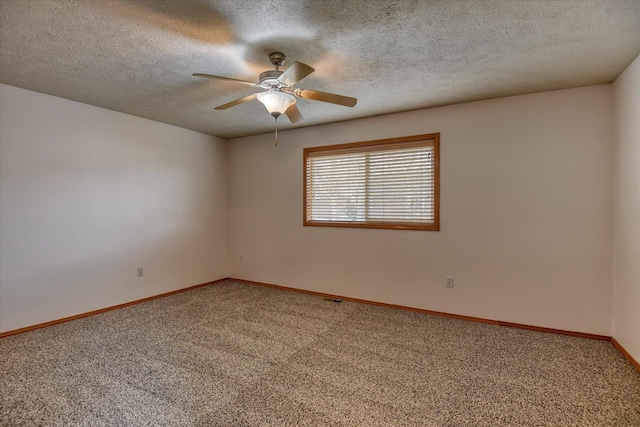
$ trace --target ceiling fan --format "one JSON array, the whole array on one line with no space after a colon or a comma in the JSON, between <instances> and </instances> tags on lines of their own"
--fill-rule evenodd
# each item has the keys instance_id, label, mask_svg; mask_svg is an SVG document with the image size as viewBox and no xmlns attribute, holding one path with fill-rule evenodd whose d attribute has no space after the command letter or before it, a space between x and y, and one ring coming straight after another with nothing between
<instances>
[{"instance_id":1,"label":"ceiling fan","mask_svg":"<svg viewBox=\"0 0 640 427\"><path fill-rule=\"evenodd\" d=\"M295 104L297 98L319 101L351 107L356 105L358 99L350 97L308 89L292 87L298 82L316 70L310 66L296 61L285 72L278 70L285 62L286 56L280 52L274 52L269 55L270 62L275 66L275 70L270 70L262 72L257 83L227 77L198 73L193 74L193 76L230 81L261 88L267 91L252 94L216 107L215 110L223 110L248 101L256 99L265 105L266 109L276 120L276 141L277 139L277 120L280 115L285 114L293 124L304 119Z\"/></svg>"}]
</instances>

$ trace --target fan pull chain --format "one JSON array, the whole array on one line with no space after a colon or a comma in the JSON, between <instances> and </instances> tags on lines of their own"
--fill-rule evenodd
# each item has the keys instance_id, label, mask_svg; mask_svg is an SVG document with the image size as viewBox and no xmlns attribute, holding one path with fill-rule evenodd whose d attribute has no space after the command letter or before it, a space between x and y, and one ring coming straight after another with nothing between
<instances>
[{"instance_id":1,"label":"fan pull chain","mask_svg":"<svg viewBox=\"0 0 640 427\"><path fill-rule=\"evenodd\" d=\"M278 126L277 117L275 117L275 145L277 148L278 144Z\"/></svg>"}]
</instances>

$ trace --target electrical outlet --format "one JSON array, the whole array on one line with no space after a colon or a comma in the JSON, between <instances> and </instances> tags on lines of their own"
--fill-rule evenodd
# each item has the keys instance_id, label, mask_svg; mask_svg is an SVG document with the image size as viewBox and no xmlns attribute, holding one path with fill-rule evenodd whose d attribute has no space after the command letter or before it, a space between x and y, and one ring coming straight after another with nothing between
<instances>
[{"instance_id":1,"label":"electrical outlet","mask_svg":"<svg viewBox=\"0 0 640 427\"><path fill-rule=\"evenodd\" d=\"M143 269L144 268L140 267L138 268L137 269L137 277L143 277L144 273Z\"/></svg>"},{"instance_id":2,"label":"electrical outlet","mask_svg":"<svg viewBox=\"0 0 640 427\"><path fill-rule=\"evenodd\" d=\"M240 254L240 262L244 262L244 254Z\"/></svg>"},{"instance_id":3,"label":"electrical outlet","mask_svg":"<svg viewBox=\"0 0 640 427\"><path fill-rule=\"evenodd\" d=\"M446 276L446 286L449 288L453 288L454 286L454 277L452 276Z\"/></svg>"}]
</instances>

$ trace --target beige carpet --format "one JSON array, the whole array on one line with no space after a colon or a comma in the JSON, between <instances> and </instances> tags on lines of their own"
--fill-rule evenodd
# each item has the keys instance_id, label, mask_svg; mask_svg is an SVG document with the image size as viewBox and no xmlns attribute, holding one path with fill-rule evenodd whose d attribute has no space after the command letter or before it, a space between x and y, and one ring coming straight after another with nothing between
<instances>
[{"instance_id":1,"label":"beige carpet","mask_svg":"<svg viewBox=\"0 0 640 427\"><path fill-rule=\"evenodd\" d=\"M10 337L0 340L0 426L429 426L640 426L640 374L607 342L488 325L350 302L335 303L319 297L229 281L114 311Z\"/></svg>"}]
</instances>

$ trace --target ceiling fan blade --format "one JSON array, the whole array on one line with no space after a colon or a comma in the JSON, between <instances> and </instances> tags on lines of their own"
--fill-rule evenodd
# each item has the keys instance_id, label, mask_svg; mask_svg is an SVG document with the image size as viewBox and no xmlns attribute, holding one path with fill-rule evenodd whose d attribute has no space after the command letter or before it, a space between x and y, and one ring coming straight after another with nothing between
<instances>
[{"instance_id":1,"label":"ceiling fan blade","mask_svg":"<svg viewBox=\"0 0 640 427\"><path fill-rule=\"evenodd\" d=\"M287 110L285 112L286 115L289 119L291 123L296 123L303 120L303 118L299 110L295 104L289 106Z\"/></svg>"},{"instance_id":2,"label":"ceiling fan blade","mask_svg":"<svg viewBox=\"0 0 640 427\"><path fill-rule=\"evenodd\" d=\"M300 62L295 61L278 79L279 81L287 85L292 86L296 83L315 71L315 69L308 65Z\"/></svg>"},{"instance_id":3,"label":"ceiling fan blade","mask_svg":"<svg viewBox=\"0 0 640 427\"><path fill-rule=\"evenodd\" d=\"M253 82L242 80L231 78L213 75L200 73L194 73L193 76L200 77L215 79L222 80L230 81L247 85L251 85L251 86L255 85L255 82Z\"/></svg>"},{"instance_id":4,"label":"ceiling fan blade","mask_svg":"<svg viewBox=\"0 0 640 427\"><path fill-rule=\"evenodd\" d=\"M217 110L223 110L234 106L242 103L256 99L258 94L256 93L257 94L252 94L247 96L216 107L214 108Z\"/></svg>"},{"instance_id":5,"label":"ceiling fan blade","mask_svg":"<svg viewBox=\"0 0 640 427\"><path fill-rule=\"evenodd\" d=\"M358 99L350 97L334 94L308 89L295 89L294 94L300 98L326 102L351 107L355 106Z\"/></svg>"}]
</instances>

